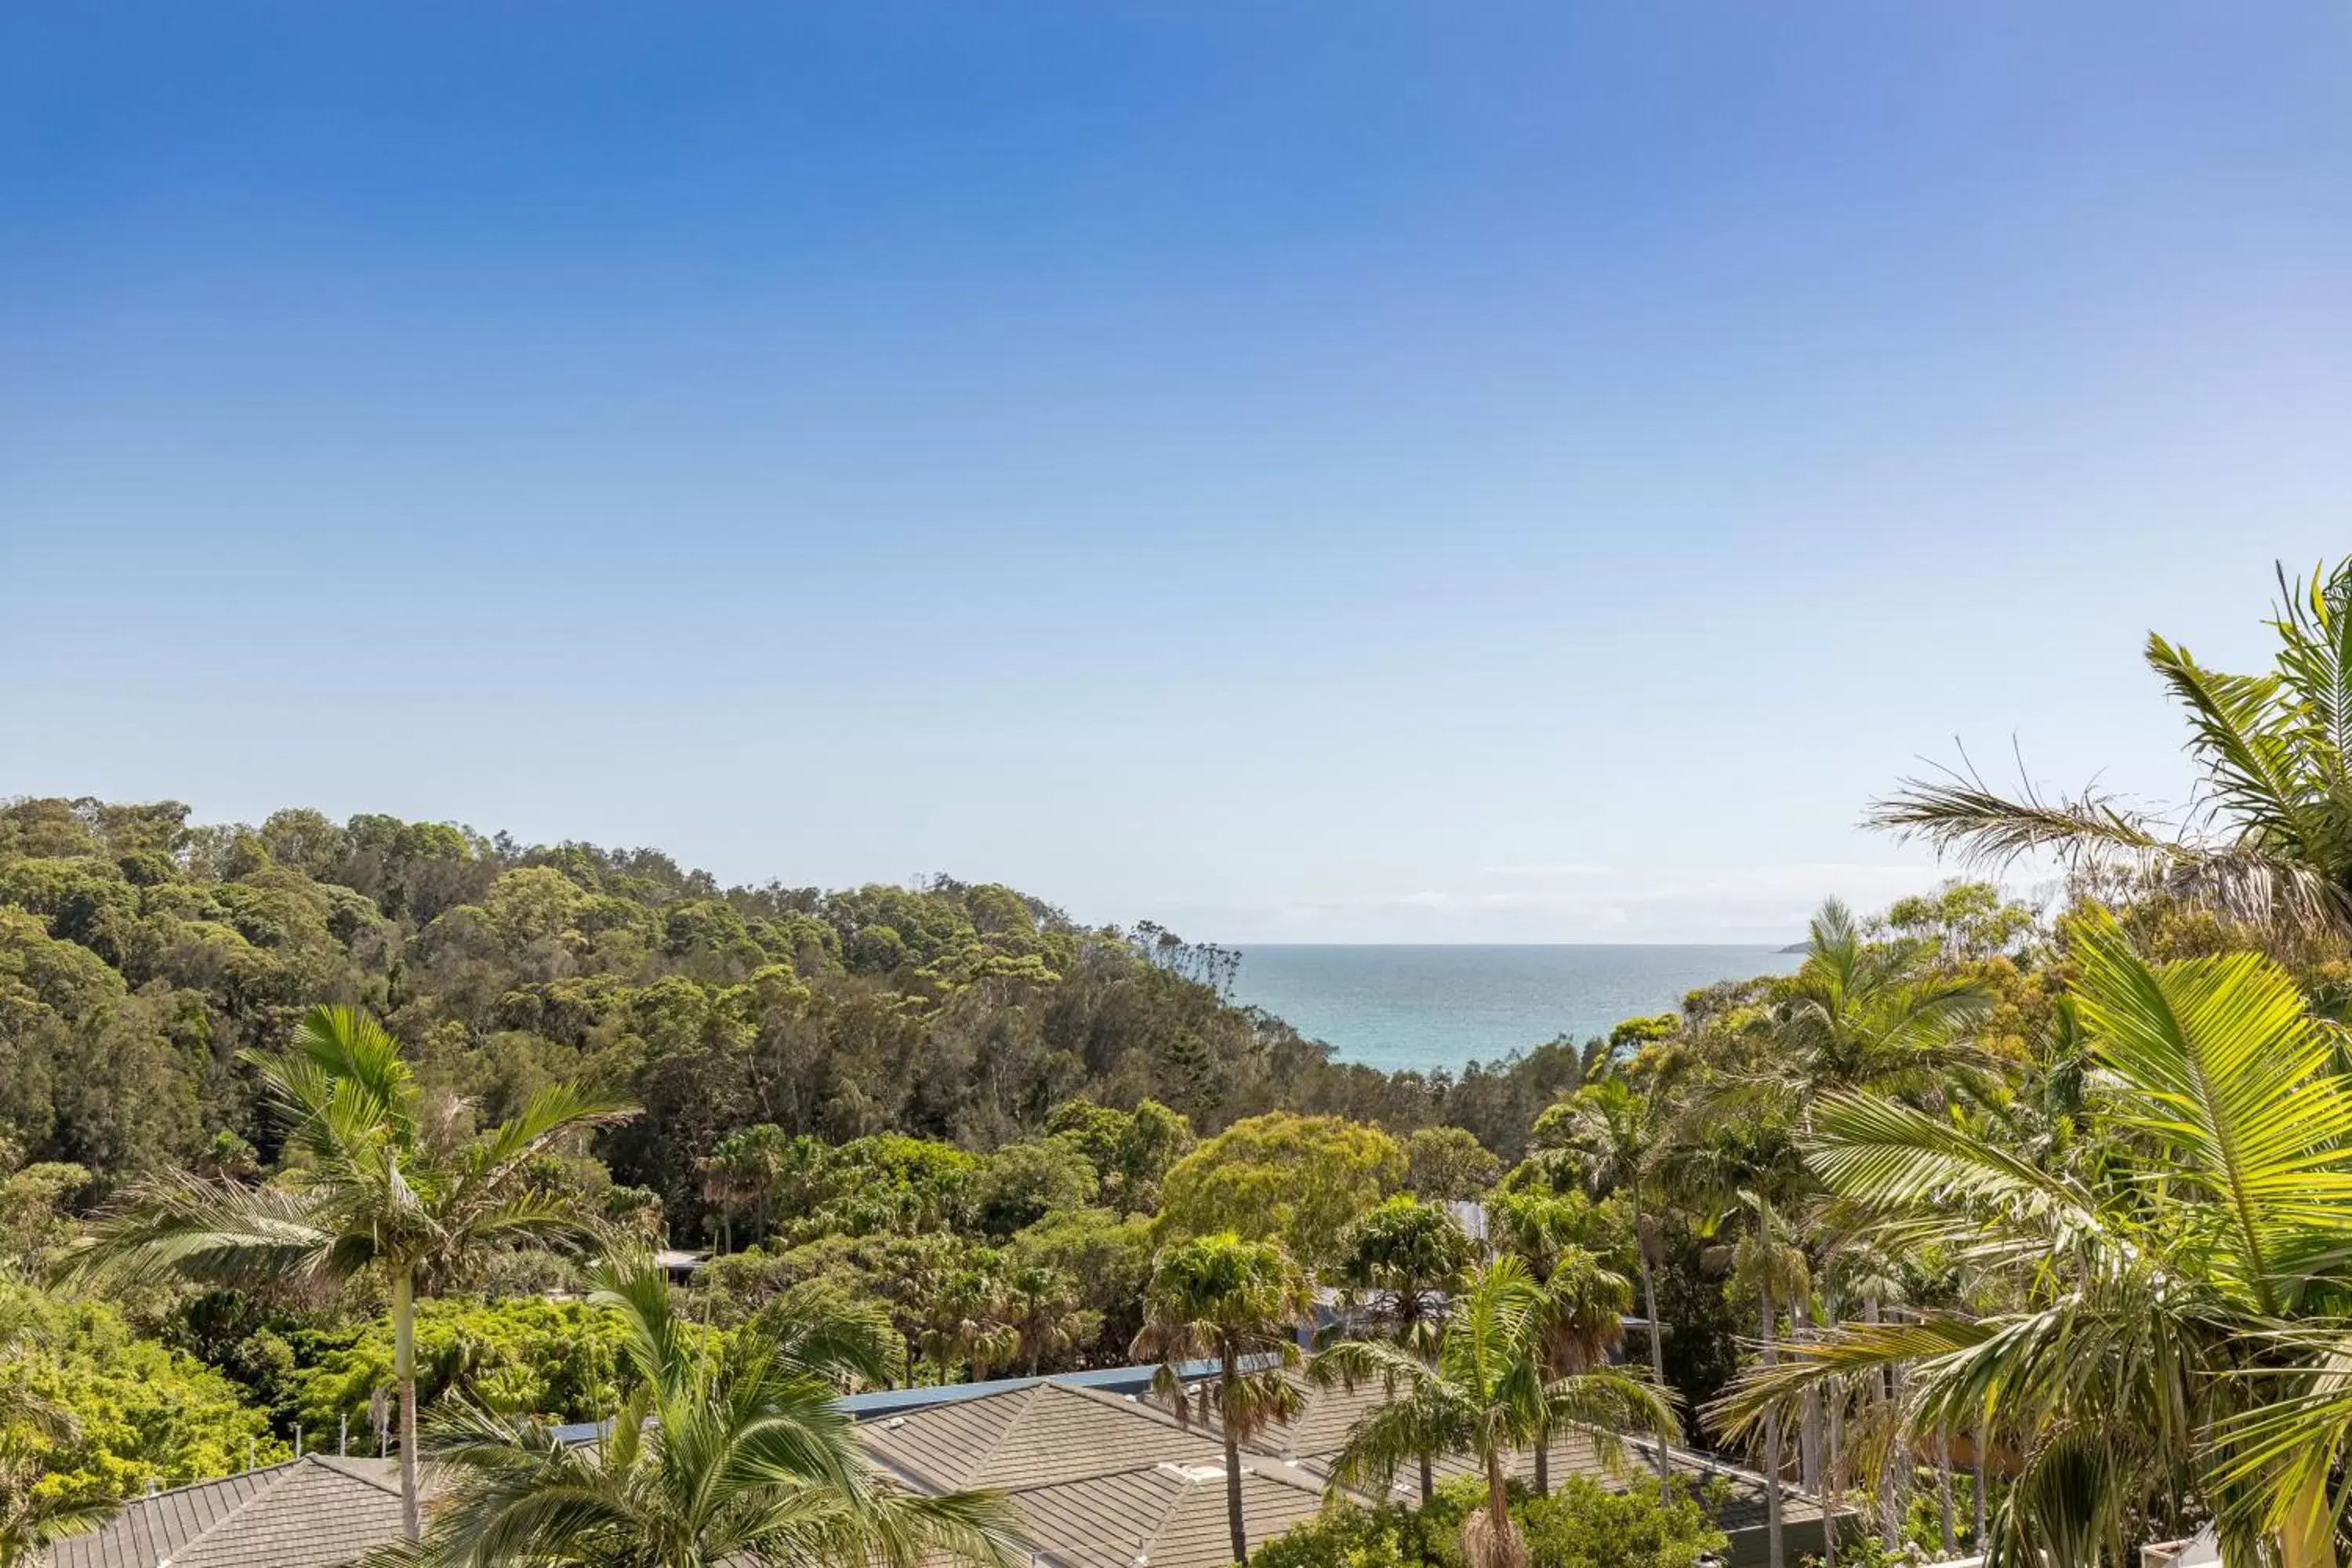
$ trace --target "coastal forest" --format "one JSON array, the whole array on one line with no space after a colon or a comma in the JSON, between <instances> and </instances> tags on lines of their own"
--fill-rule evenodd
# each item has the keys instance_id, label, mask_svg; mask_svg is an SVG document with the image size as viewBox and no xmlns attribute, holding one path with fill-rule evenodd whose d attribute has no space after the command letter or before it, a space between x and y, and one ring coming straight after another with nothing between
<instances>
[{"instance_id":1,"label":"coastal forest","mask_svg":"<svg viewBox=\"0 0 2352 1568\"><path fill-rule=\"evenodd\" d=\"M1870 820L1949 858L1952 879L1879 911L1822 905L1794 973L1716 985L1593 1040L1555 1040L1454 1073L1380 1073L1228 998L1233 954L1152 927L1085 928L1032 893L947 877L852 889L725 886L654 849L530 844L448 824L285 808L255 824L195 824L182 805L19 798L0 816L0 1564L98 1520L121 1499L311 1447L396 1455L428 1560L481 1561L451 1509L425 1530L413 1474L421 1453L473 1469L480 1514L523 1519L561 1467L534 1432L628 1414L680 1432L796 1388L954 1382L1145 1361L1223 1366L1195 1392L1230 1426L1271 1419L1318 1288L1335 1310L1318 1373L1381 1381L1402 1411L1354 1434L1341 1473L1381 1485L1421 1472L1418 1500L1307 1525L1263 1553L1300 1568L1696 1561L1716 1542L1696 1491L1665 1480L1617 1500L1505 1482L1495 1454L1570 1423L1674 1437L1762 1474L1777 1563L1785 1490L1831 1501L1823 1552L1841 1563L1980 1552L2053 1568L2125 1568L2142 1545L2213 1529L2235 1561L2334 1568L2345 1533L2352 1312L2352 563L2278 584L2272 668L2218 672L2157 636L2146 661L2179 705L2203 795L2169 816L2105 795L2009 792L1966 769L1890 784ZM824 1488L831 1535L736 1542L751 1561L822 1558L843 1542L1013 1561L987 1498L933 1500L903 1519L856 1489ZM635 1561L628 1550L539 1535L533 1561ZM611 1446L611 1468L691 1463L684 1440ZM1477 1457L1490 1479L1431 1486L1433 1458ZM675 1288L645 1261L659 1247L707 1254Z\"/></svg>"}]
</instances>

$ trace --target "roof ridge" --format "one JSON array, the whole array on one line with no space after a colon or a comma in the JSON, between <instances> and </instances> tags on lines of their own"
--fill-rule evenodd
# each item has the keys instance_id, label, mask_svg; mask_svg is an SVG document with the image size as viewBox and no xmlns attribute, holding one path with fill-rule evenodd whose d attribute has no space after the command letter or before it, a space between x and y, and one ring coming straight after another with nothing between
<instances>
[{"instance_id":1,"label":"roof ridge","mask_svg":"<svg viewBox=\"0 0 2352 1568\"><path fill-rule=\"evenodd\" d=\"M1204 1487L1206 1483L1197 1481L1187 1472L1171 1477L1174 1483L1166 1495L1166 1500L1150 1529L1139 1542L1145 1559L1149 1559L1165 1533L1179 1510L1198 1487ZM1167 1474L1171 1468L1163 1463L1152 1468L1154 1474ZM1220 1492L1223 1488L1224 1479L1221 1472L1217 1483ZM1183 1467L1171 1467L1181 1471Z\"/></svg>"},{"instance_id":2,"label":"roof ridge","mask_svg":"<svg viewBox=\"0 0 2352 1568\"><path fill-rule=\"evenodd\" d=\"M1156 1404L1149 1391L1139 1395L1113 1395L1091 1388L1059 1384L1068 1390L1127 1410L1141 1412L1160 1424L1192 1434L1217 1437L1223 1427L1223 1415L1220 1410L1199 1421L1191 1421ZM1294 1449L1281 1446L1273 1439L1293 1431L1298 1423L1295 1419L1272 1423L1236 1443L1240 1450L1291 1464ZM1320 1391L1300 1368L1286 1367L1281 1370L1309 1401Z\"/></svg>"},{"instance_id":3,"label":"roof ridge","mask_svg":"<svg viewBox=\"0 0 2352 1568\"><path fill-rule=\"evenodd\" d=\"M1056 1383L1054 1387L1120 1412L1139 1415L1161 1426L1192 1435L1207 1436L1213 1429L1207 1424L1189 1422L1150 1402L1147 1397L1133 1395L1115 1395L1094 1388Z\"/></svg>"},{"instance_id":4,"label":"roof ridge","mask_svg":"<svg viewBox=\"0 0 2352 1568\"><path fill-rule=\"evenodd\" d=\"M971 1487L997 1457L1033 1419L1042 1402L1040 1396L1046 1384L1035 1384L985 1396L971 1403L982 1403L1001 1398L1013 1399L1017 1402L1011 1415L993 1438L968 1467L963 1487Z\"/></svg>"},{"instance_id":5,"label":"roof ridge","mask_svg":"<svg viewBox=\"0 0 2352 1568\"><path fill-rule=\"evenodd\" d=\"M160 1568L168 1568L260 1501L272 1497L291 1473L315 1456L305 1455L260 1468L278 1472L265 1484L259 1485L218 1517L157 1560ZM216 1484L239 1479L233 1475L198 1485ZM256 1469L238 1473L247 1478L259 1473Z\"/></svg>"},{"instance_id":6,"label":"roof ridge","mask_svg":"<svg viewBox=\"0 0 2352 1568\"><path fill-rule=\"evenodd\" d=\"M320 1472L363 1485L398 1499L402 1494L399 1487L354 1468L326 1456L310 1452L268 1467L198 1485L214 1485L259 1474L263 1469L276 1473L203 1529L189 1537L174 1550L158 1558L158 1568L167 1568L190 1556L215 1535L232 1527L249 1511L274 1500L297 1471L314 1468Z\"/></svg>"},{"instance_id":7,"label":"roof ridge","mask_svg":"<svg viewBox=\"0 0 2352 1568\"><path fill-rule=\"evenodd\" d=\"M380 1476L355 1466L366 1463L363 1457L356 1458L351 1456L329 1456L312 1453L301 1457L336 1474L367 1484L395 1497L404 1495L396 1465L391 1474Z\"/></svg>"}]
</instances>

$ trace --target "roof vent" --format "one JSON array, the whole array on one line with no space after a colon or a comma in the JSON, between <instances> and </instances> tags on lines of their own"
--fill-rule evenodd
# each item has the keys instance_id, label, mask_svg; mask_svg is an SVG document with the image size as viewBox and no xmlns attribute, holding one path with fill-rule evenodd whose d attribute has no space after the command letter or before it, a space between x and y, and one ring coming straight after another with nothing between
<instances>
[{"instance_id":1,"label":"roof vent","mask_svg":"<svg viewBox=\"0 0 2352 1568\"><path fill-rule=\"evenodd\" d=\"M894 1416L884 1422L885 1430L895 1430L904 1427L908 1423L906 1416Z\"/></svg>"},{"instance_id":2,"label":"roof vent","mask_svg":"<svg viewBox=\"0 0 2352 1568\"><path fill-rule=\"evenodd\" d=\"M1202 1484L1223 1481L1226 1477L1223 1466L1204 1464L1189 1465L1170 1461L1161 1461L1155 1468L1178 1479L1187 1484Z\"/></svg>"}]
</instances>

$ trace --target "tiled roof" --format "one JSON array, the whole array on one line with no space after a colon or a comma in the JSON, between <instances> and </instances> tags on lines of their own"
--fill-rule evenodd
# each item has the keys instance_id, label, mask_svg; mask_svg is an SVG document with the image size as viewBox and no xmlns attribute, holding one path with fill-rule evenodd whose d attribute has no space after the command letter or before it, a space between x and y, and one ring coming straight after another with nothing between
<instances>
[{"instance_id":1,"label":"tiled roof","mask_svg":"<svg viewBox=\"0 0 2352 1568\"><path fill-rule=\"evenodd\" d=\"M312 1456L132 1501L101 1530L58 1542L51 1549L51 1568L338 1568L375 1547L398 1538L402 1522L397 1468L394 1461Z\"/></svg>"},{"instance_id":2,"label":"tiled roof","mask_svg":"<svg viewBox=\"0 0 2352 1568\"><path fill-rule=\"evenodd\" d=\"M1201 1431L1185 1431L1171 1419L1121 1397L1047 1382L1008 1392L865 1423L859 1430L876 1458L921 1488L942 1491L978 1488L1013 1489L1058 1484L1161 1462L1222 1463L1220 1442Z\"/></svg>"},{"instance_id":3,"label":"tiled roof","mask_svg":"<svg viewBox=\"0 0 2352 1568\"><path fill-rule=\"evenodd\" d=\"M860 1435L876 1458L908 1484L929 1492L982 1487L1004 1489L1045 1557L1073 1568L1216 1568L1229 1558L1223 1501L1222 1436L1215 1422L1187 1426L1148 1394L1126 1396L1046 1381L1024 1383L920 1408L905 1406L860 1423ZM1292 1422L1255 1433L1243 1449L1245 1528L1254 1545L1317 1513L1335 1459L1357 1421L1388 1396L1379 1384L1318 1390L1296 1374L1303 1406ZM1614 1487L1650 1472L1655 1450L1628 1440L1615 1466L1604 1463L1592 1435L1572 1429L1556 1436L1549 1451L1549 1474L1554 1484L1578 1475ZM1761 1479L1678 1448L1668 1451L1675 1472L1694 1479L1717 1475L1730 1489L1720 1520L1738 1547L1763 1521ZM1817 1502L1791 1486L1784 1491L1785 1517L1793 1527L1819 1518ZM1447 1455L1432 1467L1440 1480L1477 1474L1475 1460ZM1417 1493L1417 1472L1408 1465L1395 1478L1395 1496L1409 1502ZM1523 1450L1511 1456L1510 1474L1531 1479L1535 1456Z\"/></svg>"},{"instance_id":4,"label":"tiled roof","mask_svg":"<svg viewBox=\"0 0 2352 1568\"><path fill-rule=\"evenodd\" d=\"M1222 1438L1213 1425L1187 1426L1149 1399L1041 1379L920 1407L876 1412L857 1430L873 1458L908 1485L928 1493L988 1487L1006 1491L1032 1541L1055 1568L1218 1568L1229 1559ZM398 1537L401 1521L396 1466L391 1460L311 1457L132 1501L101 1531L56 1543L48 1568L337 1568ZM1256 1434L1243 1453L1244 1520L1253 1547L1318 1513L1331 1464L1355 1421L1385 1396L1376 1384L1352 1392L1302 1385L1306 1405L1294 1423ZM1549 1468L1554 1481L1582 1473L1607 1483L1644 1470L1649 1452L1630 1446L1622 1469L1602 1467L1589 1435L1570 1431L1554 1441ZM1734 1489L1721 1523L1733 1533L1735 1563L1763 1515L1760 1479L1744 1471L1719 1471ZM1815 1501L1790 1488L1785 1513L1792 1527L1819 1520ZM1434 1466L1441 1479L1475 1473L1474 1461L1449 1456ZM1675 1469L1694 1476L1707 1468L1698 1456L1674 1450ZM1416 1479L1409 1466L1397 1477L1399 1496L1411 1497ZM1532 1455L1514 1455L1513 1474L1531 1475Z\"/></svg>"},{"instance_id":5,"label":"tiled roof","mask_svg":"<svg viewBox=\"0 0 2352 1568\"><path fill-rule=\"evenodd\" d=\"M1220 1461L1188 1465L1164 1463L1011 1494L1026 1532L1047 1558L1068 1568L1210 1568L1231 1562L1224 1470ZM1244 1520L1251 1549L1318 1514L1324 1500L1314 1480L1282 1468L1244 1464L1243 1473Z\"/></svg>"}]
</instances>

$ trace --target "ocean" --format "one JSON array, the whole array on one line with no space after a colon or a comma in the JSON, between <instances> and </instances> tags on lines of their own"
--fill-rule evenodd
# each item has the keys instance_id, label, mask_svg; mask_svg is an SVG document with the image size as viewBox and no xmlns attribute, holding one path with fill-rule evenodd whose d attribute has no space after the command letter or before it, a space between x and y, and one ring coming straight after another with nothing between
<instances>
[{"instance_id":1,"label":"ocean","mask_svg":"<svg viewBox=\"0 0 2352 1568\"><path fill-rule=\"evenodd\" d=\"M1791 972L1801 956L1749 945L1412 945L1259 944L1243 946L1232 999L1273 1012L1307 1036L1332 1044L1339 1058L1386 1068L1458 1068L1471 1059L1491 1059L1567 1035L1578 1040L1606 1033L1623 1017L1675 1010L1685 992L1727 979Z\"/></svg>"}]
</instances>

